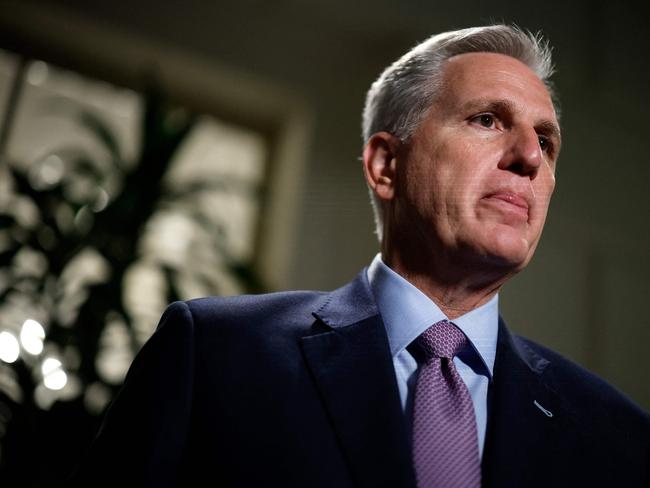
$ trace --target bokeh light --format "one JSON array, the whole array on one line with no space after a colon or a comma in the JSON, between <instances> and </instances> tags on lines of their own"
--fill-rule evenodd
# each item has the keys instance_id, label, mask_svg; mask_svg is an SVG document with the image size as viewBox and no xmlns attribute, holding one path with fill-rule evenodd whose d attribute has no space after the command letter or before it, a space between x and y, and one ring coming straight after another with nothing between
<instances>
[{"instance_id":1,"label":"bokeh light","mask_svg":"<svg viewBox=\"0 0 650 488\"><path fill-rule=\"evenodd\" d=\"M31 64L27 72L27 82L35 86L39 86L43 84L47 80L49 73L48 65L42 61L35 61L31 63Z\"/></svg>"},{"instance_id":2,"label":"bokeh light","mask_svg":"<svg viewBox=\"0 0 650 488\"><path fill-rule=\"evenodd\" d=\"M7 363L12 363L16 361L19 356L19 345L18 341L12 333L5 331L2 332L0 332L0 360L1 360Z\"/></svg>"},{"instance_id":3,"label":"bokeh light","mask_svg":"<svg viewBox=\"0 0 650 488\"><path fill-rule=\"evenodd\" d=\"M32 319L27 319L22 326L20 334L20 343L25 351L33 355L37 355L41 353L43 349L43 341L45 337L45 333L44 329L40 323Z\"/></svg>"},{"instance_id":4,"label":"bokeh light","mask_svg":"<svg viewBox=\"0 0 650 488\"><path fill-rule=\"evenodd\" d=\"M43 382L46 388L53 390L60 390L67 384L67 376L62 367L62 363L57 359L49 357L45 359L42 364L41 368L43 376Z\"/></svg>"}]
</instances>

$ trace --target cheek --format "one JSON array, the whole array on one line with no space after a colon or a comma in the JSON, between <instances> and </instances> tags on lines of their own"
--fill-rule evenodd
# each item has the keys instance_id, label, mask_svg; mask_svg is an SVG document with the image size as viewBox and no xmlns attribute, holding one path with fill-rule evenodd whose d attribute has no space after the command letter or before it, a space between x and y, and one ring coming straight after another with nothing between
<instances>
[{"instance_id":1,"label":"cheek","mask_svg":"<svg viewBox=\"0 0 650 488\"><path fill-rule=\"evenodd\" d=\"M488 186L489 181L495 177L495 172L493 168L496 167L489 155L484 154L470 147L467 151L457 155L453 162L447 169L446 184L465 205L474 202L484 194Z\"/></svg>"},{"instance_id":2,"label":"cheek","mask_svg":"<svg viewBox=\"0 0 650 488\"><path fill-rule=\"evenodd\" d=\"M549 171L548 173L540 173L537 178L535 192L539 200L539 203L544 206L545 210L548 208L555 186L555 177L553 173Z\"/></svg>"},{"instance_id":3,"label":"cheek","mask_svg":"<svg viewBox=\"0 0 650 488\"><path fill-rule=\"evenodd\" d=\"M490 160L483 145L470 143L462 138L449 138L439 137L435 145L432 140L429 144L418 147L417 152L413 152L404 173L405 190L411 202L417 201L422 205L426 205L438 212L442 211L449 212L453 208L460 212L460 207L465 207L472 196L482 191L480 182L484 180L482 174L487 168L480 162Z\"/></svg>"},{"instance_id":4,"label":"cheek","mask_svg":"<svg viewBox=\"0 0 650 488\"><path fill-rule=\"evenodd\" d=\"M433 152L430 147L419 147L417 151L412 151L402 168L400 186L404 196L411 202L428 200L435 189L436 183L435 172L437 169Z\"/></svg>"}]
</instances>

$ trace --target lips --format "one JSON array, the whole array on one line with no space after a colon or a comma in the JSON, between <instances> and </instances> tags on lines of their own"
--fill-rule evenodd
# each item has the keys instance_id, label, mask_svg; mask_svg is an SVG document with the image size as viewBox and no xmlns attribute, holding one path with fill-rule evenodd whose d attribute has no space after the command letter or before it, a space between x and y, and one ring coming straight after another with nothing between
<instances>
[{"instance_id":1,"label":"lips","mask_svg":"<svg viewBox=\"0 0 650 488\"><path fill-rule=\"evenodd\" d=\"M528 210L529 206L526 199L516 194L508 192L499 192L488 195L487 198L492 198L504 201L508 203L526 210Z\"/></svg>"},{"instance_id":2,"label":"lips","mask_svg":"<svg viewBox=\"0 0 650 488\"><path fill-rule=\"evenodd\" d=\"M484 201L499 208L503 212L514 217L517 221L522 220L528 220L530 204L529 203L531 200L522 195L510 190L499 190L485 196Z\"/></svg>"}]
</instances>

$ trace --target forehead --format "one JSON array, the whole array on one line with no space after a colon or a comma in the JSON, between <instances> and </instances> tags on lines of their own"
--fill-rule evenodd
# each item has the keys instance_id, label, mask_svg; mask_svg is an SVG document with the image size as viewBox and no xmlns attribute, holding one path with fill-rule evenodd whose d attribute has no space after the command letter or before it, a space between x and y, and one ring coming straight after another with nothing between
<instances>
[{"instance_id":1,"label":"forehead","mask_svg":"<svg viewBox=\"0 0 650 488\"><path fill-rule=\"evenodd\" d=\"M443 84L439 99L443 103L463 103L469 99L494 99L507 100L517 108L529 112L535 112L536 116L557 121L551 98L546 87L540 78L527 66L518 60L509 56L501 54L480 52L462 54L451 58L445 63L443 73Z\"/></svg>"}]
</instances>

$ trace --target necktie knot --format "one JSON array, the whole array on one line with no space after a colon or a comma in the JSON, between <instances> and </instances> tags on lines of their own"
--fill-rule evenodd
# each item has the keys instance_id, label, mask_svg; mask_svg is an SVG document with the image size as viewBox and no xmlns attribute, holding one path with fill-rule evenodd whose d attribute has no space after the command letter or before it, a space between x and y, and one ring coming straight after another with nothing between
<instances>
[{"instance_id":1,"label":"necktie knot","mask_svg":"<svg viewBox=\"0 0 650 488\"><path fill-rule=\"evenodd\" d=\"M436 323L423 332L418 338L418 342L425 354L427 362L433 358L446 358L451 359L459 353L466 345L468 341L463 332L453 324L447 320L443 320Z\"/></svg>"}]
</instances>

